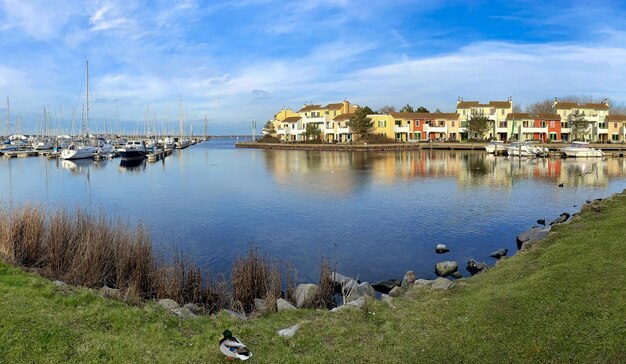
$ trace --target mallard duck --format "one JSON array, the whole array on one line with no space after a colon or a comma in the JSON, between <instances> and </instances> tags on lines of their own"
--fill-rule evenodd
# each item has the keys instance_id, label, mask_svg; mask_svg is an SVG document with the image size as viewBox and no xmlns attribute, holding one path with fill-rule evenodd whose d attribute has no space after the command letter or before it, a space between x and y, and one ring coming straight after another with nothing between
<instances>
[{"instance_id":1,"label":"mallard duck","mask_svg":"<svg viewBox=\"0 0 626 364\"><path fill-rule=\"evenodd\" d=\"M253 355L246 346L233 336L230 330L225 330L222 337L219 342L220 346L220 349L224 355L226 355L227 359L232 360L236 359L245 360L249 359Z\"/></svg>"}]
</instances>

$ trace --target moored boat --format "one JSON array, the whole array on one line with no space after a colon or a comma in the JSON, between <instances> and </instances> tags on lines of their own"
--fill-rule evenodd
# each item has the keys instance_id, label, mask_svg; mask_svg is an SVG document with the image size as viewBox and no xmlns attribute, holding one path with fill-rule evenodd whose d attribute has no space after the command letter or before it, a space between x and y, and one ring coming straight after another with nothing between
<instances>
[{"instance_id":1,"label":"moored boat","mask_svg":"<svg viewBox=\"0 0 626 364\"><path fill-rule=\"evenodd\" d=\"M490 154L494 154L496 151L496 149L501 150L505 150L505 146L503 141L496 140L492 140L486 145L485 146L485 150Z\"/></svg>"},{"instance_id":2,"label":"moored boat","mask_svg":"<svg viewBox=\"0 0 626 364\"><path fill-rule=\"evenodd\" d=\"M566 157L587 158L594 158L603 157L604 153L599 149L591 148L588 142L574 141L572 144L566 147L560 148L562 155Z\"/></svg>"},{"instance_id":3,"label":"moored boat","mask_svg":"<svg viewBox=\"0 0 626 364\"><path fill-rule=\"evenodd\" d=\"M144 141L138 140L129 140L123 148L119 148L118 152L120 156L123 161L134 160L139 160L145 158L148 154L146 146Z\"/></svg>"}]
</instances>

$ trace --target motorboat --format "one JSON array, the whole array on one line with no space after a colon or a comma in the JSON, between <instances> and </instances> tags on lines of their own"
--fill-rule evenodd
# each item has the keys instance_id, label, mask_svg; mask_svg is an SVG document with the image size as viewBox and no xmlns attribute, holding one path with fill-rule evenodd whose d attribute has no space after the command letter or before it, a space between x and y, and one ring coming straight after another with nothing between
<instances>
[{"instance_id":1,"label":"motorboat","mask_svg":"<svg viewBox=\"0 0 626 364\"><path fill-rule=\"evenodd\" d=\"M524 142L513 142L512 144L506 147L507 153L509 156L522 157L532 157L536 156L536 151L531 144Z\"/></svg>"},{"instance_id":2,"label":"motorboat","mask_svg":"<svg viewBox=\"0 0 626 364\"><path fill-rule=\"evenodd\" d=\"M560 148L562 155L566 157L586 158L590 158L603 157L605 153L598 149L592 148L590 147L588 142L578 141L573 141L570 145L566 147Z\"/></svg>"},{"instance_id":3,"label":"motorboat","mask_svg":"<svg viewBox=\"0 0 626 364\"><path fill-rule=\"evenodd\" d=\"M42 140L35 140L32 145L33 149L36 150L48 150L53 149L53 144L50 140L46 139Z\"/></svg>"},{"instance_id":4,"label":"motorboat","mask_svg":"<svg viewBox=\"0 0 626 364\"><path fill-rule=\"evenodd\" d=\"M93 158L94 154L98 153L98 148L94 147L89 144L82 142L75 142L70 144L68 148L61 150L61 158L68 160L76 160L80 159Z\"/></svg>"},{"instance_id":5,"label":"motorboat","mask_svg":"<svg viewBox=\"0 0 626 364\"><path fill-rule=\"evenodd\" d=\"M144 141L138 140L128 140L124 147L118 149L118 153L123 161L134 160L139 160L144 158L147 156L148 152Z\"/></svg>"},{"instance_id":6,"label":"motorboat","mask_svg":"<svg viewBox=\"0 0 626 364\"><path fill-rule=\"evenodd\" d=\"M485 150L490 154L494 154L496 150L496 149L503 150L506 148L503 141L496 140L492 140L486 145L485 146Z\"/></svg>"},{"instance_id":7,"label":"motorboat","mask_svg":"<svg viewBox=\"0 0 626 364\"><path fill-rule=\"evenodd\" d=\"M170 150L175 148L176 146L176 142L175 138L171 137L166 137L159 141L165 150Z\"/></svg>"},{"instance_id":8,"label":"motorboat","mask_svg":"<svg viewBox=\"0 0 626 364\"><path fill-rule=\"evenodd\" d=\"M190 142L188 139L182 138L177 138L177 139L175 143L175 148L178 149L184 149L190 146Z\"/></svg>"}]
</instances>

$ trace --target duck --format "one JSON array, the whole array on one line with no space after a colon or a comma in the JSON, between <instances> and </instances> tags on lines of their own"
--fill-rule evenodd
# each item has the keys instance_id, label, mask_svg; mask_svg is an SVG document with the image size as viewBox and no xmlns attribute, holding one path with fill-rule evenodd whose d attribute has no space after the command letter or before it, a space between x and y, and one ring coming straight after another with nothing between
<instances>
[{"instance_id":1,"label":"duck","mask_svg":"<svg viewBox=\"0 0 626 364\"><path fill-rule=\"evenodd\" d=\"M233 333L229 330L225 330L222 337L219 342L219 346L222 353L226 356L228 360L240 359L241 360L247 360L253 355L246 346L231 334Z\"/></svg>"}]
</instances>

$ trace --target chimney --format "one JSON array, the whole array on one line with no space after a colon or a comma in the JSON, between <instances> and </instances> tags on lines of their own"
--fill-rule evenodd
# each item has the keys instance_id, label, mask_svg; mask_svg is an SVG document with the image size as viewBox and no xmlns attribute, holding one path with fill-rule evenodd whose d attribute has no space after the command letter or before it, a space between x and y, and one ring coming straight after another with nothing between
<instances>
[{"instance_id":1,"label":"chimney","mask_svg":"<svg viewBox=\"0 0 626 364\"><path fill-rule=\"evenodd\" d=\"M350 104L348 100L344 99L342 109L342 114L348 114L350 110L349 105L350 107Z\"/></svg>"}]
</instances>

